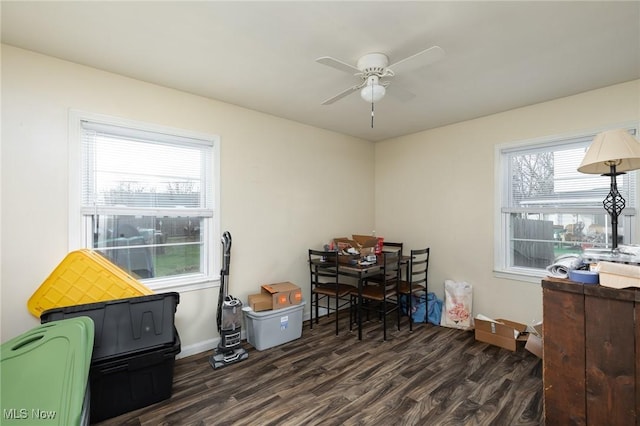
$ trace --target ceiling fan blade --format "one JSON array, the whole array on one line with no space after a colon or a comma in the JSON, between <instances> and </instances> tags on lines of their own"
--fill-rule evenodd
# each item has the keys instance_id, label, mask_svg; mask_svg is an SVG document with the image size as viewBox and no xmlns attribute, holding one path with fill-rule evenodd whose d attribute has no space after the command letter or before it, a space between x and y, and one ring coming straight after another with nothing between
<instances>
[{"instance_id":1,"label":"ceiling fan blade","mask_svg":"<svg viewBox=\"0 0 640 426\"><path fill-rule=\"evenodd\" d=\"M417 96L412 92L408 90L401 85L399 85L395 82L390 85L390 89L386 91L390 96L403 102L409 101Z\"/></svg>"},{"instance_id":2,"label":"ceiling fan blade","mask_svg":"<svg viewBox=\"0 0 640 426\"><path fill-rule=\"evenodd\" d=\"M327 56L321 57L314 60L319 63L339 70L351 74L360 73L360 70L354 66L334 58Z\"/></svg>"},{"instance_id":3,"label":"ceiling fan blade","mask_svg":"<svg viewBox=\"0 0 640 426\"><path fill-rule=\"evenodd\" d=\"M441 59L445 53L443 49L438 46L433 46L394 63L387 67L390 68L395 72L399 70L406 71L420 68L434 63Z\"/></svg>"},{"instance_id":4,"label":"ceiling fan blade","mask_svg":"<svg viewBox=\"0 0 640 426\"><path fill-rule=\"evenodd\" d=\"M345 97L361 88L363 86L362 84L360 85L353 86L322 102L322 105L328 105L333 103Z\"/></svg>"}]
</instances>

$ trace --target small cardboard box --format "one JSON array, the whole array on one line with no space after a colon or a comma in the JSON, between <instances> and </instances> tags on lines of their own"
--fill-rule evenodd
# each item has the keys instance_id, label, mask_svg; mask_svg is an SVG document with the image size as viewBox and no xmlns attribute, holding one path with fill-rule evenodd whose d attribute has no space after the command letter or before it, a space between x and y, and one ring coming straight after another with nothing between
<instances>
[{"instance_id":1,"label":"small cardboard box","mask_svg":"<svg viewBox=\"0 0 640 426\"><path fill-rule=\"evenodd\" d=\"M524 348L538 357L541 358L543 357L543 350L542 327L542 323L529 327L529 333L527 341Z\"/></svg>"},{"instance_id":2,"label":"small cardboard box","mask_svg":"<svg viewBox=\"0 0 640 426\"><path fill-rule=\"evenodd\" d=\"M359 249L359 244L354 240L344 237L339 238L334 238L333 241L338 251L338 262L342 264L351 265L356 265L360 258ZM358 254L346 254L347 250L352 248L358 251Z\"/></svg>"},{"instance_id":3,"label":"small cardboard box","mask_svg":"<svg viewBox=\"0 0 640 426\"><path fill-rule=\"evenodd\" d=\"M476 340L498 346L512 351L516 351L518 342L526 342L528 335L526 332L527 325L503 319L498 319L494 320L480 315L475 318L475 336Z\"/></svg>"},{"instance_id":4,"label":"small cardboard box","mask_svg":"<svg viewBox=\"0 0 640 426\"><path fill-rule=\"evenodd\" d=\"M358 244L358 249L361 255L365 255L374 254L376 247L378 243L378 239L376 237L364 235L352 235L353 240Z\"/></svg>"},{"instance_id":5,"label":"small cardboard box","mask_svg":"<svg viewBox=\"0 0 640 426\"><path fill-rule=\"evenodd\" d=\"M345 251L351 248L358 250L359 246L357 242L354 240L345 237L341 237L339 238L335 238L333 239L334 243L337 247L338 251Z\"/></svg>"},{"instance_id":6,"label":"small cardboard box","mask_svg":"<svg viewBox=\"0 0 640 426\"><path fill-rule=\"evenodd\" d=\"M248 305L252 310L256 312L269 310L273 310L273 302L271 294L257 293L259 294L252 294L248 296Z\"/></svg>"},{"instance_id":7,"label":"small cardboard box","mask_svg":"<svg viewBox=\"0 0 640 426\"><path fill-rule=\"evenodd\" d=\"M281 282L283 283L266 284L262 286L262 293L271 296L272 300L272 309L279 309L293 305L301 304L302 300L302 293L300 287L290 282Z\"/></svg>"},{"instance_id":8,"label":"small cardboard box","mask_svg":"<svg viewBox=\"0 0 640 426\"><path fill-rule=\"evenodd\" d=\"M357 265L361 257L360 255L339 255L338 258L338 262L341 264L350 265L352 266Z\"/></svg>"}]
</instances>

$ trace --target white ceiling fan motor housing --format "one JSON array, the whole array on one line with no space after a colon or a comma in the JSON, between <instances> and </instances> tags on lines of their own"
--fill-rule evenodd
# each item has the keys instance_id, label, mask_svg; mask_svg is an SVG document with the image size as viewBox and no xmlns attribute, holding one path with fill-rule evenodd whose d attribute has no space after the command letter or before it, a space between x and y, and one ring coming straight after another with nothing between
<instances>
[{"instance_id":1,"label":"white ceiling fan motor housing","mask_svg":"<svg viewBox=\"0 0 640 426\"><path fill-rule=\"evenodd\" d=\"M385 54L379 53L372 53L362 56L357 62L357 68L362 71L365 76L372 74L382 76L386 68L389 64L389 59Z\"/></svg>"}]
</instances>

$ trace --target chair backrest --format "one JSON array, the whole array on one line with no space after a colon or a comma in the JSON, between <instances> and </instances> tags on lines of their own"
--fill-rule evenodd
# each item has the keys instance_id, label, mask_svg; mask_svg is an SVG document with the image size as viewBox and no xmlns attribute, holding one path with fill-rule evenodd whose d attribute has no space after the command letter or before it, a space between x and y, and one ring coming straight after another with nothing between
<instances>
[{"instance_id":1,"label":"chair backrest","mask_svg":"<svg viewBox=\"0 0 640 426\"><path fill-rule=\"evenodd\" d=\"M411 257L409 261L409 279L412 285L422 284L427 288L427 279L429 262L430 248L411 250Z\"/></svg>"},{"instance_id":2,"label":"chair backrest","mask_svg":"<svg viewBox=\"0 0 640 426\"><path fill-rule=\"evenodd\" d=\"M388 252L382 252L383 260L383 268L382 273L383 277L383 285L388 291L396 289L400 278L400 265L401 255L399 251L392 251Z\"/></svg>"},{"instance_id":3,"label":"chair backrest","mask_svg":"<svg viewBox=\"0 0 640 426\"><path fill-rule=\"evenodd\" d=\"M338 285L338 275L337 271L338 267L338 256L336 251L324 251L309 249L308 251L310 274L310 280L312 288L318 284L325 285Z\"/></svg>"},{"instance_id":4,"label":"chair backrest","mask_svg":"<svg viewBox=\"0 0 640 426\"><path fill-rule=\"evenodd\" d=\"M403 243L391 242L383 241L382 251L385 252L398 251L402 256L403 250Z\"/></svg>"}]
</instances>

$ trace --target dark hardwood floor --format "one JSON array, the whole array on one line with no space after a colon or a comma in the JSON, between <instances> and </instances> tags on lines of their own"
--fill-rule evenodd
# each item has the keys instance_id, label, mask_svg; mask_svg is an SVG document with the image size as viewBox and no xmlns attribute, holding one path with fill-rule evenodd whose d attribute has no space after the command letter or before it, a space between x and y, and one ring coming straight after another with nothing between
<instances>
[{"instance_id":1,"label":"dark hardwood floor","mask_svg":"<svg viewBox=\"0 0 640 426\"><path fill-rule=\"evenodd\" d=\"M383 343L381 325L378 321L365 322L363 340L358 342L356 331L349 332L346 316L342 322L340 336L335 336L334 322L324 318L311 331L308 322L304 322L302 338L264 351L257 351L245 342L250 358L239 363L215 370L208 363L209 352L177 360L175 364L173 394L171 399L98 423L102 425L436 425L542 425L542 361L522 348L512 352L475 341L473 332L419 324L410 334L405 316L399 333L393 323L388 325L388 340Z\"/></svg>"}]
</instances>

